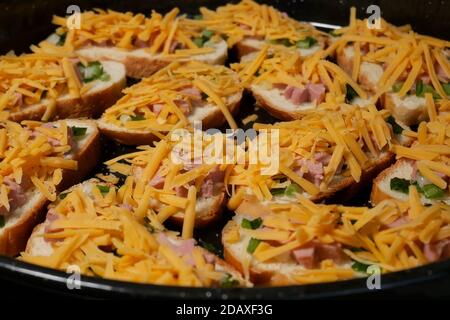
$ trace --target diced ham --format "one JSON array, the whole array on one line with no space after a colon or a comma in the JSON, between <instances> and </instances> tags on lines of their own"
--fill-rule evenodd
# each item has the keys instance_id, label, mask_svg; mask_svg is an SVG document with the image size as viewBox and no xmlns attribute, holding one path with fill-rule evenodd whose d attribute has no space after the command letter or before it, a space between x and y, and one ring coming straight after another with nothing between
<instances>
[{"instance_id":1,"label":"diced ham","mask_svg":"<svg viewBox=\"0 0 450 320\"><path fill-rule=\"evenodd\" d=\"M53 208L51 208L47 213L45 223L45 230L44 228L45 233L50 233L55 232L62 231L61 229L57 229L52 227L52 222L53 222L59 219L59 216Z\"/></svg>"},{"instance_id":2,"label":"diced ham","mask_svg":"<svg viewBox=\"0 0 450 320\"><path fill-rule=\"evenodd\" d=\"M5 207L1 206L0 209L0 215L2 216L6 216L10 214L13 210L21 206L26 203L27 199L26 200L25 189L22 185L18 184L12 179L8 177L5 177L3 183L9 188L8 197L10 207L9 212Z\"/></svg>"},{"instance_id":3,"label":"diced ham","mask_svg":"<svg viewBox=\"0 0 450 320\"><path fill-rule=\"evenodd\" d=\"M176 195L180 197L187 197L188 193L188 188L187 190L184 186L180 186L175 188Z\"/></svg>"},{"instance_id":4,"label":"diced ham","mask_svg":"<svg viewBox=\"0 0 450 320\"><path fill-rule=\"evenodd\" d=\"M393 228L400 227L410 222L410 221L407 216L403 216L386 225L389 228Z\"/></svg>"},{"instance_id":5,"label":"diced ham","mask_svg":"<svg viewBox=\"0 0 450 320\"><path fill-rule=\"evenodd\" d=\"M150 180L149 185L157 189L162 189L164 185L165 179L165 177L161 176L157 174Z\"/></svg>"},{"instance_id":6,"label":"diced ham","mask_svg":"<svg viewBox=\"0 0 450 320\"><path fill-rule=\"evenodd\" d=\"M247 30L251 30L251 27L245 24L240 23L240 24L237 25L242 29Z\"/></svg>"},{"instance_id":7,"label":"diced ham","mask_svg":"<svg viewBox=\"0 0 450 320\"><path fill-rule=\"evenodd\" d=\"M317 152L316 154L315 152L314 159L317 161L323 164L323 166L327 166L329 163L331 159L331 155L327 153L323 152Z\"/></svg>"},{"instance_id":8,"label":"diced ham","mask_svg":"<svg viewBox=\"0 0 450 320\"><path fill-rule=\"evenodd\" d=\"M156 115L160 115L159 114L162 110L164 107L164 105L162 104L153 104L152 107L152 112L156 114Z\"/></svg>"},{"instance_id":9,"label":"diced ham","mask_svg":"<svg viewBox=\"0 0 450 320\"><path fill-rule=\"evenodd\" d=\"M213 183L212 179L205 179L205 180L202 185L200 190L200 194L204 197L208 198L213 196L214 188L214 181Z\"/></svg>"},{"instance_id":10,"label":"diced ham","mask_svg":"<svg viewBox=\"0 0 450 320\"><path fill-rule=\"evenodd\" d=\"M194 263L192 255L195 244L195 239L172 239L163 233L158 233L157 239L160 244L165 245L169 247L174 251L181 257L184 257L189 264L193 265Z\"/></svg>"},{"instance_id":11,"label":"diced ham","mask_svg":"<svg viewBox=\"0 0 450 320\"><path fill-rule=\"evenodd\" d=\"M285 86L283 93L284 97L290 101L295 104L301 104L305 102L311 102L320 103L324 100L326 87L320 83L317 84L308 84L303 88L292 86ZM278 87L281 88L281 85L277 84Z\"/></svg>"},{"instance_id":12,"label":"diced ham","mask_svg":"<svg viewBox=\"0 0 450 320\"><path fill-rule=\"evenodd\" d=\"M308 91L309 95L310 101L314 101L318 104L322 102L324 100L325 96L325 86L322 84L307 84L306 87Z\"/></svg>"},{"instance_id":13,"label":"diced ham","mask_svg":"<svg viewBox=\"0 0 450 320\"><path fill-rule=\"evenodd\" d=\"M339 264L345 263L348 259L341 247L340 243L324 244L317 240L314 240L300 248L293 250L292 254L297 263L307 268L314 268L318 266L322 260L332 260L334 263Z\"/></svg>"},{"instance_id":14,"label":"diced ham","mask_svg":"<svg viewBox=\"0 0 450 320\"><path fill-rule=\"evenodd\" d=\"M299 175L312 182L318 186L320 184L324 177L324 167L322 163L320 162L315 162L311 160L301 159L297 159L296 163L301 167L297 170L294 171ZM306 167L307 171L305 173L304 171L303 167Z\"/></svg>"},{"instance_id":15,"label":"diced ham","mask_svg":"<svg viewBox=\"0 0 450 320\"><path fill-rule=\"evenodd\" d=\"M17 107L19 108L23 106L23 95L21 93L15 92L13 95L13 99L11 103L11 104L13 107Z\"/></svg>"},{"instance_id":16,"label":"diced ham","mask_svg":"<svg viewBox=\"0 0 450 320\"><path fill-rule=\"evenodd\" d=\"M431 79L430 79L429 75L422 75L420 78L421 81L425 84L429 85L431 83Z\"/></svg>"},{"instance_id":17,"label":"diced ham","mask_svg":"<svg viewBox=\"0 0 450 320\"><path fill-rule=\"evenodd\" d=\"M202 98L201 91L195 87L189 87L185 88L182 88L184 89L180 90L181 93L187 95L191 98L197 100L201 100Z\"/></svg>"},{"instance_id":18,"label":"diced ham","mask_svg":"<svg viewBox=\"0 0 450 320\"><path fill-rule=\"evenodd\" d=\"M188 115L190 112L190 105L187 101L181 100L174 100L175 103L180 109L183 113L183 114Z\"/></svg>"},{"instance_id":19,"label":"diced ham","mask_svg":"<svg viewBox=\"0 0 450 320\"><path fill-rule=\"evenodd\" d=\"M450 239L444 239L433 243L427 244L424 245L424 254L428 262L433 262L444 259L450 258Z\"/></svg>"}]
</instances>

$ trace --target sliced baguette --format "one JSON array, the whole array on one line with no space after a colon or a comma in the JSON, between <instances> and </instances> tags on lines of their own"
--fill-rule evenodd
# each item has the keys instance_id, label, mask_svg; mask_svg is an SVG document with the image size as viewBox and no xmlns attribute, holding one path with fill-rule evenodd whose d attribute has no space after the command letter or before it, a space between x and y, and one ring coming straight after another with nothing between
<instances>
[{"instance_id":1,"label":"sliced baguette","mask_svg":"<svg viewBox=\"0 0 450 320\"><path fill-rule=\"evenodd\" d=\"M222 239L225 261L232 265L244 275L248 273L250 281L259 286L276 286L297 285L299 284L292 275L299 274L305 271L305 267L297 263L292 259L287 256L289 254L284 254L280 261L273 261L269 260L264 262L259 261L246 251L250 238L247 234L240 232L240 224L242 220L241 216L237 215L227 223L222 231ZM235 242L230 240L236 232L239 234L239 240ZM350 268L350 264L346 263L342 268Z\"/></svg>"},{"instance_id":2,"label":"sliced baguette","mask_svg":"<svg viewBox=\"0 0 450 320\"><path fill-rule=\"evenodd\" d=\"M51 221L46 219L44 222L36 226L29 238L25 249L25 253L32 256L49 256L55 251L51 241L46 241L44 236L46 228L50 226ZM226 262L222 259L214 255L202 247L196 246L202 250L204 257L208 256L213 263L215 271L218 272L230 275L234 279L238 280L240 284L239 286L253 286L250 282L242 278L241 274L231 265ZM90 194L91 190L101 182L97 179L90 179L73 186L64 192L70 192L76 188L81 187L85 193ZM167 238L175 242L179 239L169 231L166 235L166 230L161 230L157 232L165 233ZM48 207L50 208L55 204L52 204Z\"/></svg>"},{"instance_id":3,"label":"sliced baguette","mask_svg":"<svg viewBox=\"0 0 450 320\"><path fill-rule=\"evenodd\" d=\"M132 145L149 144L159 139L158 135L155 134L151 127L147 131L139 130L129 129L109 123L103 117L98 120L99 128L103 134L123 144ZM202 129L205 130L212 128L221 128L226 123L226 119L218 106L212 104L208 104L201 107L195 107L192 112L188 117L189 123L194 123L194 121L202 121ZM227 98L226 106L232 114L236 114L238 112L242 96L242 91ZM160 134L165 134L168 132L160 132Z\"/></svg>"},{"instance_id":4,"label":"sliced baguette","mask_svg":"<svg viewBox=\"0 0 450 320\"><path fill-rule=\"evenodd\" d=\"M418 124L422 121L428 121L429 119L426 102L425 98L410 94L406 95L404 98L400 98L398 94L390 92L383 95L382 98L382 106L390 111L393 116L397 119L401 121L405 124L409 126Z\"/></svg>"},{"instance_id":5,"label":"sliced baguette","mask_svg":"<svg viewBox=\"0 0 450 320\"><path fill-rule=\"evenodd\" d=\"M42 210L48 202L47 198L40 192L32 187L26 194L28 200L27 203L16 209L7 220L5 226L0 229L0 254L10 256L14 256L24 249L28 238L32 230L35 226L42 218ZM77 140L77 147L74 153L69 154L68 158L78 161L78 171L63 170L63 177L62 181L57 187L58 191L63 190L81 180L94 168L98 161L100 156L100 134L94 121L88 120L65 120L68 126L87 127L86 135L81 139Z\"/></svg>"},{"instance_id":6,"label":"sliced baguette","mask_svg":"<svg viewBox=\"0 0 450 320\"><path fill-rule=\"evenodd\" d=\"M373 185L370 199L372 204L376 205L382 201L388 199L395 199L403 201L408 201L409 198L407 194L395 190L391 190L390 185L391 179L395 178L400 178L408 180L412 179L414 171L413 162L405 159L399 159L395 164L380 173L373 182ZM422 195L421 198L422 203L427 204L431 204L442 201L450 205L450 196L447 191L447 195L444 199L438 200L431 200Z\"/></svg>"},{"instance_id":7,"label":"sliced baguette","mask_svg":"<svg viewBox=\"0 0 450 320\"><path fill-rule=\"evenodd\" d=\"M166 66L176 59L165 57L161 54L153 54L144 49L127 50L114 47L106 47L90 46L76 50L77 55L85 59L93 61L100 60L110 60L119 62L125 65L127 76L134 78L141 78L149 76ZM215 65L223 65L227 58L228 48L226 42L222 40L218 42L210 45L215 51L209 53L191 56L183 58L176 58L177 61L189 61L194 60Z\"/></svg>"},{"instance_id":8,"label":"sliced baguette","mask_svg":"<svg viewBox=\"0 0 450 320\"><path fill-rule=\"evenodd\" d=\"M104 110L115 103L121 97L121 91L126 87L126 78L124 65L120 63L111 61L101 61L104 71L110 75L110 79L107 81L96 80L89 84L91 86L86 92L82 94L80 98L73 98L68 94L61 96L57 99L55 111L48 120L55 120L69 118L92 117L96 118L100 116ZM43 100L40 103L28 106L19 111L10 114L10 119L19 122L23 120L41 120L46 111L46 106L49 100Z\"/></svg>"}]
</instances>

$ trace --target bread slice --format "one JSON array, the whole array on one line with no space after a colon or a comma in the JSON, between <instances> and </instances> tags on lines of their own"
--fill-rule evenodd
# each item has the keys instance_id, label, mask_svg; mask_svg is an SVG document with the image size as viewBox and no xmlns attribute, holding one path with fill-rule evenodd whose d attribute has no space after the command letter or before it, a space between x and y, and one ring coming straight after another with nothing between
<instances>
[{"instance_id":1,"label":"bread slice","mask_svg":"<svg viewBox=\"0 0 450 320\"><path fill-rule=\"evenodd\" d=\"M222 231L222 240L224 251L224 260L233 266L243 274L247 272L244 266L248 264L248 272L250 281L259 286L276 286L299 285L292 277L293 274L305 271L305 267L296 263L293 259L286 257L280 261L269 261L261 262L253 258L251 254L247 253L246 249L251 237L239 231L243 216L237 215L227 223ZM235 242L231 242L227 239L230 239L229 234L239 232L240 236L239 241ZM350 268L351 263L347 263L341 266L344 268Z\"/></svg>"},{"instance_id":2,"label":"bread slice","mask_svg":"<svg viewBox=\"0 0 450 320\"><path fill-rule=\"evenodd\" d=\"M174 58L165 57L161 54L152 54L146 49L141 49L129 50L113 47L87 46L76 51L76 54L82 58L90 61L105 60L117 61L124 64L126 69L126 76L134 78L140 78L147 77L166 66L174 60ZM216 43L206 43L205 47L211 46L215 51L204 54L194 55L187 57L176 58L177 61L189 61L194 60L203 62L208 64L219 65L224 65L228 55L228 47L226 41L222 40ZM52 43L56 43L60 38L56 35L52 35L46 40Z\"/></svg>"},{"instance_id":3,"label":"bread slice","mask_svg":"<svg viewBox=\"0 0 450 320\"><path fill-rule=\"evenodd\" d=\"M418 97L412 94L407 94L404 98L400 98L397 93L390 92L383 95L382 98L382 106L390 111L393 116L404 123L409 126L418 124L423 121L428 121L429 119L427 108L426 101L424 97Z\"/></svg>"},{"instance_id":4,"label":"bread slice","mask_svg":"<svg viewBox=\"0 0 450 320\"><path fill-rule=\"evenodd\" d=\"M268 89L261 85L257 84L253 84L249 87L252 94L257 102L261 106L272 115L278 119L285 120L292 120L301 118L303 112L317 108L315 102L305 102L299 105L294 104L293 102L285 98L283 94L283 90L276 88Z\"/></svg>"},{"instance_id":5,"label":"bread slice","mask_svg":"<svg viewBox=\"0 0 450 320\"><path fill-rule=\"evenodd\" d=\"M98 121L99 128L103 134L123 144L130 145L138 145L149 144L159 139L158 135L155 134L151 127L146 130L138 130L130 129L115 125L108 122L102 117ZM207 104L201 107L194 107L191 114L187 117L190 123L194 123L194 121L202 121L202 130L206 130L210 128L221 128L226 123L226 119L218 106L211 104ZM242 91L228 97L226 104L226 106L232 114L236 114L238 112L242 96ZM160 132L160 134L165 134L168 132Z\"/></svg>"},{"instance_id":6,"label":"bread slice","mask_svg":"<svg viewBox=\"0 0 450 320\"><path fill-rule=\"evenodd\" d=\"M0 254L10 256L14 256L24 249L28 238L33 228L42 219L42 210L48 202L47 198L35 188L31 188L26 194L28 201L23 205L15 210L8 218L4 227L0 229ZM68 126L73 126L87 128L86 133L81 139L77 140L77 148L66 157L78 161L78 170L74 171L70 170L63 170L63 177L62 182L57 186L58 192L82 180L96 165L100 157L100 134L94 121L90 120L70 120L66 120Z\"/></svg>"},{"instance_id":7,"label":"bread slice","mask_svg":"<svg viewBox=\"0 0 450 320\"><path fill-rule=\"evenodd\" d=\"M61 96L57 99L55 111L49 120L55 120L69 118L92 117L96 118L100 116L106 108L112 105L120 98L122 90L126 85L126 77L124 65L120 63L111 61L102 61L103 70L110 75L109 81L96 80L89 84L91 87L78 98L70 97L68 94ZM19 111L10 114L10 119L19 122L23 120L41 120L45 112L48 101L44 99L40 103L28 106Z\"/></svg>"},{"instance_id":8,"label":"bread slice","mask_svg":"<svg viewBox=\"0 0 450 320\"><path fill-rule=\"evenodd\" d=\"M414 162L404 159L399 159L396 163L379 174L373 182L373 185L370 199L371 203L375 205L386 199L395 199L403 201L408 201L408 194L403 193L395 190L391 190L390 185L391 178L400 178L408 180L412 179L414 171ZM422 203L427 204L433 204L437 202L444 202L450 205L450 196L447 191L447 195L445 198L438 200L431 200L422 195L421 198Z\"/></svg>"},{"instance_id":9,"label":"bread slice","mask_svg":"<svg viewBox=\"0 0 450 320\"><path fill-rule=\"evenodd\" d=\"M51 241L46 241L44 237L46 228L50 226L51 221L47 219L44 222L36 226L29 238L25 249L25 253L32 256L49 256L53 253L54 249ZM204 256L208 256L214 266L214 271L230 275L232 279L238 280L240 286L250 287L252 284L243 278L241 274L231 265L226 262L222 259L214 255L202 247L196 246L202 250ZM97 179L89 179L80 184L74 186L64 192L69 192L74 189L80 187L82 188L84 192L89 194L94 187L101 182ZM156 232L165 233L168 240L176 242L180 239L173 235L174 234L167 230L160 230ZM157 235L155 238L158 239ZM52 203L49 207L53 205Z\"/></svg>"}]
</instances>

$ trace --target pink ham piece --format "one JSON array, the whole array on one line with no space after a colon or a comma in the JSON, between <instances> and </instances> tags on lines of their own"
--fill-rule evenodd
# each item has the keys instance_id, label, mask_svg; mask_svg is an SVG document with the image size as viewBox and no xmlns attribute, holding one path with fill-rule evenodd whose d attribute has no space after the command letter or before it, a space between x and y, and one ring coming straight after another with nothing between
<instances>
[{"instance_id":1,"label":"pink ham piece","mask_svg":"<svg viewBox=\"0 0 450 320\"><path fill-rule=\"evenodd\" d=\"M410 222L410 221L407 216L403 216L386 225L389 228L393 228L400 227Z\"/></svg>"},{"instance_id":2,"label":"pink ham piece","mask_svg":"<svg viewBox=\"0 0 450 320\"><path fill-rule=\"evenodd\" d=\"M175 100L174 102L180 109L183 113L184 115L188 115L190 112L190 105L187 101L181 100Z\"/></svg>"},{"instance_id":3,"label":"pink ham piece","mask_svg":"<svg viewBox=\"0 0 450 320\"><path fill-rule=\"evenodd\" d=\"M9 188L8 197L10 207L9 212L4 206L0 207L0 215L2 216L6 216L10 214L13 210L21 206L26 203L26 198L25 191L22 185L16 183L15 181L8 177L4 177L4 184Z\"/></svg>"},{"instance_id":4,"label":"pink ham piece","mask_svg":"<svg viewBox=\"0 0 450 320\"><path fill-rule=\"evenodd\" d=\"M184 257L189 265L194 265L192 254L196 243L194 239L186 239L188 240L180 239L171 239L163 233L159 233L157 236L157 239L160 244L167 246L177 253L180 257Z\"/></svg>"},{"instance_id":5,"label":"pink ham piece","mask_svg":"<svg viewBox=\"0 0 450 320\"><path fill-rule=\"evenodd\" d=\"M165 179L165 177L159 176L157 173L151 180L149 183L149 185L157 189L162 189L164 185Z\"/></svg>"},{"instance_id":6,"label":"pink ham piece","mask_svg":"<svg viewBox=\"0 0 450 320\"><path fill-rule=\"evenodd\" d=\"M321 261L326 260L332 260L334 263L339 264L345 263L348 259L341 247L339 243L328 244L324 244L317 240L313 240L308 244L300 248L293 250L292 254L295 259L297 263L309 269L317 267Z\"/></svg>"},{"instance_id":7,"label":"pink ham piece","mask_svg":"<svg viewBox=\"0 0 450 320\"><path fill-rule=\"evenodd\" d=\"M331 155L327 153L323 152L318 152L314 154L314 159L319 162L322 163L323 166L327 166L329 163L331 159Z\"/></svg>"},{"instance_id":8,"label":"pink ham piece","mask_svg":"<svg viewBox=\"0 0 450 320\"><path fill-rule=\"evenodd\" d=\"M132 211L133 208L130 204L126 203L122 203L124 204L119 204L118 207L125 209L129 211Z\"/></svg>"},{"instance_id":9,"label":"pink ham piece","mask_svg":"<svg viewBox=\"0 0 450 320\"><path fill-rule=\"evenodd\" d=\"M202 185L200 190L200 194L204 197L212 197L214 194L214 186L220 183L223 183L224 177L224 171L221 171L217 165L213 170L211 170L205 178Z\"/></svg>"},{"instance_id":10,"label":"pink ham piece","mask_svg":"<svg viewBox=\"0 0 450 320\"><path fill-rule=\"evenodd\" d=\"M179 197L187 197L188 193L188 188L187 190L184 186L180 186L175 188L176 195Z\"/></svg>"},{"instance_id":11,"label":"pink ham piece","mask_svg":"<svg viewBox=\"0 0 450 320\"><path fill-rule=\"evenodd\" d=\"M162 104L155 104L153 105L152 106L152 112L156 114L154 115L159 115L159 114L162 110L164 107L164 105Z\"/></svg>"},{"instance_id":12,"label":"pink ham piece","mask_svg":"<svg viewBox=\"0 0 450 320\"><path fill-rule=\"evenodd\" d=\"M23 95L20 93L15 92L13 95L13 99L11 104L14 108L15 107L21 108L23 105Z\"/></svg>"},{"instance_id":13,"label":"pink ham piece","mask_svg":"<svg viewBox=\"0 0 450 320\"><path fill-rule=\"evenodd\" d=\"M194 87L186 87L188 88L184 88L179 92L186 95L193 99L197 100L201 100L202 99L202 95L200 90Z\"/></svg>"},{"instance_id":14,"label":"pink ham piece","mask_svg":"<svg viewBox=\"0 0 450 320\"><path fill-rule=\"evenodd\" d=\"M424 254L428 262L433 262L444 259L450 258L450 239L448 238L433 243L427 244L424 245Z\"/></svg>"},{"instance_id":15,"label":"pink ham piece","mask_svg":"<svg viewBox=\"0 0 450 320\"><path fill-rule=\"evenodd\" d=\"M298 169L294 171L300 176L312 182L316 185L319 186L322 181L324 177L324 167L322 163L304 159L297 159L297 164L301 167ZM307 171L308 172L303 172L303 167L306 167Z\"/></svg>"},{"instance_id":16,"label":"pink ham piece","mask_svg":"<svg viewBox=\"0 0 450 320\"><path fill-rule=\"evenodd\" d=\"M44 228L45 233L50 233L55 232L62 231L62 229L57 229L52 227L52 222L53 222L59 219L59 216L53 208L52 208L47 212L46 221L45 219L46 224L45 229Z\"/></svg>"},{"instance_id":17,"label":"pink ham piece","mask_svg":"<svg viewBox=\"0 0 450 320\"><path fill-rule=\"evenodd\" d=\"M308 84L303 88L292 86L286 86L283 93L284 97L288 100L297 105L306 102L314 102L318 104L324 100L325 94L325 86L322 84ZM281 88L280 83L275 86Z\"/></svg>"},{"instance_id":18,"label":"pink ham piece","mask_svg":"<svg viewBox=\"0 0 450 320\"><path fill-rule=\"evenodd\" d=\"M309 99L310 101L314 101L318 104L322 102L324 100L325 94L325 86L322 84L307 84L306 87L308 91L309 95Z\"/></svg>"},{"instance_id":19,"label":"pink ham piece","mask_svg":"<svg viewBox=\"0 0 450 320\"><path fill-rule=\"evenodd\" d=\"M169 49L169 53L174 53L177 48L181 43L177 41L172 41Z\"/></svg>"}]
</instances>

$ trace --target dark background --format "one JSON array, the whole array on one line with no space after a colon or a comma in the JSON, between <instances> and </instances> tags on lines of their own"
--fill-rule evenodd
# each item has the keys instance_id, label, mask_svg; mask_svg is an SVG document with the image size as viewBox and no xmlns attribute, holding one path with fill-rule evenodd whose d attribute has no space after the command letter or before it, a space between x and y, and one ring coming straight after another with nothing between
<instances>
[{"instance_id":1,"label":"dark background","mask_svg":"<svg viewBox=\"0 0 450 320\"><path fill-rule=\"evenodd\" d=\"M40 1L22 0L0 0L0 55L14 49L17 54L28 51L29 46L46 38L53 30L51 19L53 14L65 15L68 5L76 4L83 10L98 8L147 13L154 9L163 13L177 5L185 13L196 13L199 6L216 7L229 1L207 0L200 1L186 0L92 0L44 0ZM450 22L450 0L435 0L431 1L411 0L394 1L382 0L362 1L350 0L283 0L265 1L258 2L271 4L295 18L304 21L319 22L337 25L347 25L349 16L349 8L356 5L359 18L367 17L365 10L369 4L379 4L384 19L396 25L411 24L415 31L449 40ZM375 293L358 294L352 297L373 298L390 298L410 297L423 299L429 297L450 297L450 260L443 263L406 272L388 275L386 279L391 288ZM58 290L58 286L54 286L47 281L39 281L25 273L34 271L33 268L23 268L21 273L1 267L10 265L10 260L0 257L0 296L12 298L43 298L49 295L61 297L61 292L53 293L48 290ZM285 290L293 298L320 292L335 292L338 296L356 287L352 284L346 285L337 283L311 289ZM108 143L103 145L105 155L110 155L111 149L115 152L117 147ZM143 296L159 296L149 288ZM275 292L261 292L262 296L278 296ZM208 236L203 234L196 234L200 239ZM75 292L84 297L85 292ZM132 285L124 288L132 291ZM42 294L45 286L46 294ZM65 290L65 294L72 294ZM171 291L170 296L175 296Z\"/></svg>"},{"instance_id":2,"label":"dark background","mask_svg":"<svg viewBox=\"0 0 450 320\"><path fill-rule=\"evenodd\" d=\"M12 49L20 53L27 49L31 43L35 43L43 39L52 32L51 19L53 14L64 15L68 6L75 3L83 10L94 8L108 8L116 10L148 13L153 9L161 12L165 12L178 5L183 12L195 13L200 5L212 8L230 1L210 0L117 0L42 0L38 1L26 0L0 0L0 53L5 53ZM450 0L404 0L400 1L384 0L280 0L267 1L261 0L260 3L269 3L293 17L301 20L343 25L347 23L349 14L349 9L352 5L357 7L359 17L366 16L365 11L368 5L373 4L379 5L382 10L382 17L392 23L399 25L410 23L416 31L448 39L448 35L450 31Z\"/></svg>"}]
</instances>

